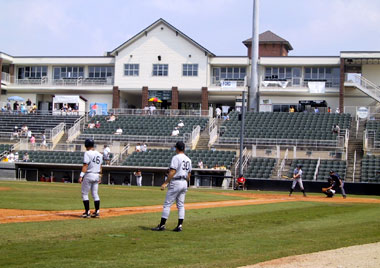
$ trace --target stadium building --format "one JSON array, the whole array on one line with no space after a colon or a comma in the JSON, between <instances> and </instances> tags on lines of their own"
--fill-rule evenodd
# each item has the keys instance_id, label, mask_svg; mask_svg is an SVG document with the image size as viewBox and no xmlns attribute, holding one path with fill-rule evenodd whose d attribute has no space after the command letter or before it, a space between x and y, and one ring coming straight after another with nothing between
<instances>
[{"instance_id":1,"label":"stadium building","mask_svg":"<svg viewBox=\"0 0 380 268\"><path fill-rule=\"evenodd\" d=\"M163 101L160 108L183 109L200 109L207 110L209 106L227 106L234 107L242 91L248 89L250 78L250 59L251 39L246 40L242 43L247 46L247 56L217 56L163 19L159 19L155 22L104 56L84 57L65 57L43 56L39 57L15 56L0 52L1 86L1 103L5 103L8 97L16 95L28 99L37 104L40 110L53 110L61 107L60 102L54 106L53 95L78 95L86 102L80 108L87 111L92 103L101 104L104 109L117 108L143 108L148 105L148 97L158 97ZM302 110L312 106L344 110L344 106L373 106L379 99L375 92L380 84L380 52L363 52L343 51L337 56L289 56L288 53L293 49L290 42L269 31L260 34L259 49L259 73L260 111L288 111L290 106Z\"/></svg>"}]
</instances>

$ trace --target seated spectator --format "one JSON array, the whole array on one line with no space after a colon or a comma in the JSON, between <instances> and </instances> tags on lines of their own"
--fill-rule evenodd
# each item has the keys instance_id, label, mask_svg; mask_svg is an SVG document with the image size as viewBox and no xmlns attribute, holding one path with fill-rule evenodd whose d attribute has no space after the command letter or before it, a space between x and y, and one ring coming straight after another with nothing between
<instances>
[{"instance_id":1,"label":"seated spectator","mask_svg":"<svg viewBox=\"0 0 380 268\"><path fill-rule=\"evenodd\" d=\"M27 152L25 152L23 156L23 162L29 162L29 156Z\"/></svg>"},{"instance_id":2,"label":"seated spectator","mask_svg":"<svg viewBox=\"0 0 380 268\"><path fill-rule=\"evenodd\" d=\"M335 134L339 134L340 132L340 127L338 125L334 125L332 128L332 132Z\"/></svg>"},{"instance_id":3,"label":"seated spectator","mask_svg":"<svg viewBox=\"0 0 380 268\"><path fill-rule=\"evenodd\" d=\"M181 128L184 127L184 124L182 120L180 120L180 121L177 126L179 127L177 128Z\"/></svg>"},{"instance_id":4,"label":"seated spectator","mask_svg":"<svg viewBox=\"0 0 380 268\"><path fill-rule=\"evenodd\" d=\"M18 137L19 135L19 131L17 126L15 126L14 129L13 135L14 137Z\"/></svg>"},{"instance_id":5,"label":"seated spectator","mask_svg":"<svg viewBox=\"0 0 380 268\"><path fill-rule=\"evenodd\" d=\"M95 123L89 123L88 126L89 129L91 129L95 128Z\"/></svg>"},{"instance_id":6,"label":"seated spectator","mask_svg":"<svg viewBox=\"0 0 380 268\"><path fill-rule=\"evenodd\" d=\"M203 162L201 159L198 163L198 167L202 169L204 168Z\"/></svg>"},{"instance_id":7,"label":"seated spectator","mask_svg":"<svg viewBox=\"0 0 380 268\"><path fill-rule=\"evenodd\" d=\"M124 132L123 131L120 127L116 130L115 135L120 135Z\"/></svg>"},{"instance_id":8,"label":"seated spectator","mask_svg":"<svg viewBox=\"0 0 380 268\"><path fill-rule=\"evenodd\" d=\"M114 114L112 113L108 119L107 121L110 122L112 122L116 120L116 118Z\"/></svg>"},{"instance_id":9,"label":"seated spectator","mask_svg":"<svg viewBox=\"0 0 380 268\"><path fill-rule=\"evenodd\" d=\"M319 111L318 107L315 107L314 109L314 113L319 113Z\"/></svg>"},{"instance_id":10,"label":"seated spectator","mask_svg":"<svg viewBox=\"0 0 380 268\"><path fill-rule=\"evenodd\" d=\"M294 113L295 111L294 107L292 105L289 110L289 113Z\"/></svg>"},{"instance_id":11,"label":"seated spectator","mask_svg":"<svg viewBox=\"0 0 380 268\"><path fill-rule=\"evenodd\" d=\"M178 136L179 135L179 131L177 127L175 127L171 134L171 136Z\"/></svg>"},{"instance_id":12,"label":"seated spectator","mask_svg":"<svg viewBox=\"0 0 380 268\"><path fill-rule=\"evenodd\" d=\"M29 140L32 136L32 132L33 131L29 130L27 132L27 137Z\"/></svg>"},{"instance_id":13,"label":"seated spectator","mask_svg":"<svg viewBox=\"0 0 380 268\"><path fill-rule=\"evenodd\" d=\"M8 155L6 154L5 153L2 157L1 162L8 162Z\"/></svg>"},{"instance_id":14,"label":"seated spectator","mask_svg":"<svg viewBox=\"0 0 380 268\"><path fill-rule=\"evenodd\" d=\"M25 125L24 124L21 128L21 133L26 136L28 131L28 127Z\"/></svg>"},{"instance_id":15,"label":"seated spectator","mask_svg":"<svg viewBox=\"0 0 380 268\"><path fill-rule=\"evenodd\" d=\"M37 147L36 146L36 140L34 135L32 135L30 139L30 142L33 148Z\"/></svg>"},{"instance_id":16,"label":"seated spectator","mask_svg":"<svg viewBox=\"0 0 380 268\"><path fill-rule=\"evenodd\" d=\"M1 108L1 111L4 112L2 113L7 112L7 106L5 106Z\"/></svg>"},{"instance_id":17,"label":"seated spectator","mask_svg":"<svg viewBox=\"0 0 380 268\"><path fill-rule=\"evenodd\" d=\"M32 113L36 113L37 111L37 107L35 103L33 103L32 109Z\"/></svg>"},{"instance_id":18,"label":"seated spectator","mask_svg":"<svg viewBox=\"0 0 380 268\"><path fill-rule=\"evenodd\" d=\"M219 169L219 165L217 163L213 168L213 169L218 170Z\"/></svg>"},{"instance_id":19,"label":"seated spectator","mask_svg":"<svg viewBox=\"0 0 380 268\"><path fill-rule=\"evenodd\" d=\"M141 147L142 152L146 152L147 150L147 146L144 142L143 145Z\"/></svg>"},{"instance_id":20,"label":"seated spectator","mask_svg":"<svg viewBox=\"0 0 380 268\"><path fill-rule=\"evenodd\" d=\"M12 150L8 155L8 162L12 162L10 163L15 162L15 156Z\"/></svg>"},{"instance_id":21,"label":"seated spectator","mask_svg":"<svg viewBox=\"0 0 380 268\"><path fill-rule=\"evenodd\" d=\"M19 155L17 151L15 154L15 162L18 162L19 160Z\"/></svg>"},{"instance_id":22,"label":"seated spectator","mask_svg":"<svg viewBox=\"0 0 380 268\"><path fill-rule=\"evenodd\" d=\"M154 112L156 109L155 105L152 103L149 107L149 112L152 116L154 113Z\"/></svg>"},{"instance_id":23,"label":"seated spectator","mask_svg":"<svg viewBox=\"0 0 380 268\"><path fill-rule=\"evenodd\" d=\"M100 125L99 121L96 121L95 126L95 128L98 128L96 129L100 128L101 125Z\"/></svg>"},{"instance_id":24,"label":"seated spectator","mask_svg":"<svg viewBox=\"0 0 380 268\"><path fill-rule=\"evenodd\" d=\"M340 113L340 109L337 107L335 111L336 114L339 114Z\"/></svg>"},{"instance_id":25,"label":"seated spectator","mask_svg":"<svg viewBox=\"0 0 380 268\"><path fill-rule=\"evenodd\" d=\"M135 148L135 152L141 152L142 150L140 143L138 143Z\"/></svg>"}]
</instances>

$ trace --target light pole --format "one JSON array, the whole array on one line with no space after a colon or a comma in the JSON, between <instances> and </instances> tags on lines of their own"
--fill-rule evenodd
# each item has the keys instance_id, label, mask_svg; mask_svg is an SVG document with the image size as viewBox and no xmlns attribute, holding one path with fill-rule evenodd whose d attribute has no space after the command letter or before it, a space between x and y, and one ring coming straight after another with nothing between
<instances>
[{"instance_id":1,"label":"light pole","mask_svg":"<svg viewBox=\"0 0 380 268\"><path fill-rule=\"evenodd\" d=\"M258 34L259 28L259 0L253 0L253 18L252 31L251 64L251 81L249 89L249 99L248 106L250 110L254 111L258 111L258 63L259 41L259 32Z\"/></svg>"},{"instance_id":2,"label":"light pole","mask_svg":"<svg viewBox=\"0 0 380 268\"><path fill-rule=\"evenodd\" d=\"M243 164L242 166L243 156L244 138L244 133L245 115L245 104L246 100L245 95L245 91L243 91L242 96L242 102L241 113L241 117L240 136L240 146L239 165L239 176L240 178L243 174Z\"/></svg>"}]
</instances>

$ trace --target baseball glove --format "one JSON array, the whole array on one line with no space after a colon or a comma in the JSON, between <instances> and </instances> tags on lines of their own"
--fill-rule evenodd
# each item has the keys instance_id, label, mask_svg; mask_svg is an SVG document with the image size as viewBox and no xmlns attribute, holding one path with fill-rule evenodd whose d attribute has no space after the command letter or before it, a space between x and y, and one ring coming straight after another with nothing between
<instances>
[{"instance_id":1,"label":"baseball glove","mask_svg":"<svg viewBox=\"0 0 380 268\"><path fill-rule=\"evenodd\" d=\"M322 192L325 193L328 189L329 188L322 188Z\"/></svg>"}]
</instances>

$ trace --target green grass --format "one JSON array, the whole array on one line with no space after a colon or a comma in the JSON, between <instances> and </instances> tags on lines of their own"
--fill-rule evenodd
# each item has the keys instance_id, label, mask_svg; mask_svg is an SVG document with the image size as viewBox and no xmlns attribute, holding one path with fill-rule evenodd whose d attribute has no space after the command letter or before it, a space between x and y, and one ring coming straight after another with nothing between
<instances>
[{"instance_id":1,"label":"green grass","mask_svg":"<svg viewBox=\"0 0 380 268\"><path fill-rule=\"evenodd\" d=\"M170 231L160 232L153 232L148 229L157 223L161 214L155 213L134 215L110 218L60 221L37 223L0 224L0 267L182 267L234 267L251 264L280 257L380 241L380 206L373 204L330 204L307 202L290 202L288 203L195 210L188 211L183 233L175 233ZM177 214L173 213L167 224L169 228L174 228Z\"/></svg>"},{"instance_id":2,"label":"green grass","mask_svg":"<svg viewBox=\"0 0 380 268\"><path fill-rule=\"evenodd\" d=\"M60 221L0 224L0 267L82 267L236 267L282 257L380 241L380 204L351 204L348 198L346 203L290 202L285 203L191 210L187 210L183 233L166 232L153 232L149 229L156 225L160 218L160 213L139 214L108 218L67 220ZM68 209L82 209L79 185L39 183L0 182L0 187L10 187L11 191L0 191L0 207L55 210ZM148 187L140 188L102 185L100 193L103 207L113 207L162 204L165 195L158 188ZM208 190L198 190L190 189L187 196L187 202L212 201L237 198L217 195ZM173 212L167 224L169 230L176 226L177 212Z\"/></svg>"},{"instance_id":3,"label":"green grass","mask_svg":"<svg viewBox=\"0 0 380 268\"><path fill-rule=\"evenodd\" d=\"M4 191L0 191L0 208L21 209L46 210L59 210L82 209L83 205L81 201L81 191L80 184L47 183L25 182L0 182L0 187L7 187L11 190ZM100 185L99 194L102 201L102 207L109 208L133 206L141 206L162 204L165 197L165 192L163 192L157 187L136 187ZM211 194L209 190L189 189L186 199L186 203L198 202L227 200L244 199L243 197L235 197Z\"/></svg>"}]
</instances>

